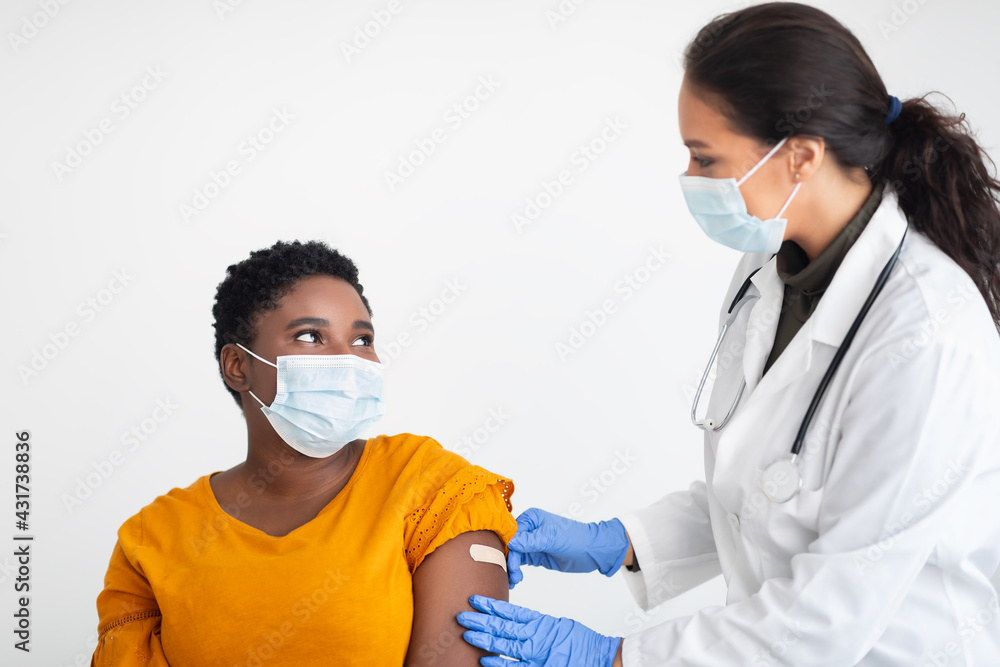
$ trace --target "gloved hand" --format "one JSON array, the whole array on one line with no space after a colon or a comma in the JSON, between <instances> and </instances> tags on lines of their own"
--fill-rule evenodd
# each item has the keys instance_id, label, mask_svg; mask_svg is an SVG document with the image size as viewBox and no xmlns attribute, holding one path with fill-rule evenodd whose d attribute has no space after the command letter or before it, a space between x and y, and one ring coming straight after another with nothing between
<instances>
[{"instance_id":1,"label":"gloved hand","mask_svg":"<svg viewBox=\"0 0 1000 667\"><path fill-rule=\"evenodd\" d=\"M475 595L470 598L470 604L485 613L461 612L456 616L459 624L469 629L463 635L465 641L479 648L520 660L515 663L496 656L484 657L479 662L484 667L507 667L513 664L520 664L532 667L612 667L621 639L602 635L571 619L557 618L495 599Z\"/></svg>"},{"instance_id":2,"label":"gloved hand","mask_svg":"<svg viewBox=\"0 0 1000 667\"><path fill-rule=\"evenodd\" d=\"M630 543L624 527L618 519L593 523L584 523L558 516L536 508L530 508L517 517L517 532L508 545L508 573L510 590L523 579L521 563L566 572L590 572L596 570L607 576L611 576L619 570L627 552Z\"/></svg>"}]
</instances>

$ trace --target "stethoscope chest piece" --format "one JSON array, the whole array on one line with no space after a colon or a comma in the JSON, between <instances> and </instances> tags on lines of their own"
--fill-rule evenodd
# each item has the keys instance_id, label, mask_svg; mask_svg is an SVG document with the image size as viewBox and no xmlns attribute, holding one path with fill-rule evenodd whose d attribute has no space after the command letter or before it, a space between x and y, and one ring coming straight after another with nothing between
<instances>
[{"instance_id":1,"label":"stethoscope chest piece","mask_svg":"<svg viewBox=\"0 0 1000 667\"><path fill-rule=\"evenodd\" d=\"M802 478L794 462L796 456L794 455L789 458L779 460L772 463L764 470L761 480L762 491L769 500L776 503L784 503L796 496L802 486Z\"/></svg>"}]
</instances>

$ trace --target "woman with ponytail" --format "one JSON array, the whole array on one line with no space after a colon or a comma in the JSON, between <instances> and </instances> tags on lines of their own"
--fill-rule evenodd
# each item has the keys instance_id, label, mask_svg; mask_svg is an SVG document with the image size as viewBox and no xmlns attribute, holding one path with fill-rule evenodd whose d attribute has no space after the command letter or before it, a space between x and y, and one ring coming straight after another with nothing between
<instances>
[{"instance_id":1,"label":"woman with ponytail","mask_svg":"<svg viewBox=\"0 0 1000 667\"><path fill-rule=\"evenodd\" d=\"M678 116L681 138L692 154L680 184L690 212L710 238L743 252L719 311L720 336L704 376L715 368L715 382L697 390L691 418L705 433L705 479L619 518L587 525L532 508L521 515L507 556L511 588L522 579L522 565L623 576L640 606L648 609L722 573L728 588L726 603L644 629L624 638L604 636L578 623L476 595L469 601L478 611L458 614L468 643L538 666L762 665L899 667L1000 665L1000 606L992 580L1000 563L1000 241L1000 181L962 114L952 115L926 97L901 100L889 92L858 39L834 18L802 3L757 4L717 18L703 28L687 47ZM482 665L507 665L502 658L487 657Z\"/></svg>"}]
</instances>

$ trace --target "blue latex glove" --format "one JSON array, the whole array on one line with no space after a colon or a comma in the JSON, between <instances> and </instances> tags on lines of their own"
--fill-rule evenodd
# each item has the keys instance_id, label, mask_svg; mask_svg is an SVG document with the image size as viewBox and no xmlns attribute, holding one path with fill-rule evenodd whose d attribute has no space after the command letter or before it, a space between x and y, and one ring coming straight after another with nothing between
<instances>
[{"instance_id":1,"label":"blue latex glove","mask_svg":"<svg viewBox=\"0 0 1000 667\"><path fill-rule=\"evenodd\" d=\"M516 663L533 667L612 667L621 639L602 635L571 619L557 618L506 602L474 594L470 599L470 604L483 612L461 612L456 616L459 624L469 629L462 635L468 643L485 650L516 659L521 662L512 662L496 656L484 657L479 662L484 667L507 667Z\"/></svg>"},{"instance_id":2,"label":"blue latex glove","mask_svg":"<svg viewBox=\"0 0 1000 667\"><path fill-rule=\"evenodd\" d=\"M508 573L510 590L524 578L520 568L522 564L544 567L564 572L589 572L597 570L608 577L619 571L629 547L629 540L623 524L617 519L595 523L584 523L563 517L535 508L530 508L517 517L517 532L508 545Z\"/></svg>"}]
</instances>

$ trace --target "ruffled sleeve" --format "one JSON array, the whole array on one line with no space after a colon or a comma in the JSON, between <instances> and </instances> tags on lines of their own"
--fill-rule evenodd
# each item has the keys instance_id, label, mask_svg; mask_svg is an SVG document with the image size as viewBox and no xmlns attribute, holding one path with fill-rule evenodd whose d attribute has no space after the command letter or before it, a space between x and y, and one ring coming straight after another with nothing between
<instances>
[{"instance_id":1,"label":"ruffled sleeve","mask_svg":"<svg viewBox=\"0 0 1000 667\"><path fill-rule=\"evenodd\" d=\"M149 583L138 565L129 556L142 541L142 518L141 513L125 523L119 531L119 539L114 548L106 575L104 588L98 597L97 604L99 618L98 643L91 661L91 667L156 667L168 665L160 639L161 613Z\"/></svg>"},{"instance_id":2,"label":"ruffled sleeve","mask_svg":"<svg viewBox=\"0 0 1000 667\"><path fill-rule=\"evenodd\" d=\"M512 508L510 499L514 489L513 481L478 466L470 465L461 469L452 476L425 502L407 516L404 526L405 555L411 573L415 571L422 561L439 546L456 536L466 532L481 530L491 530L501 539L506 554L506 545L516 532L517 524L511 513Z\"/></svg>"}]
</instances>

